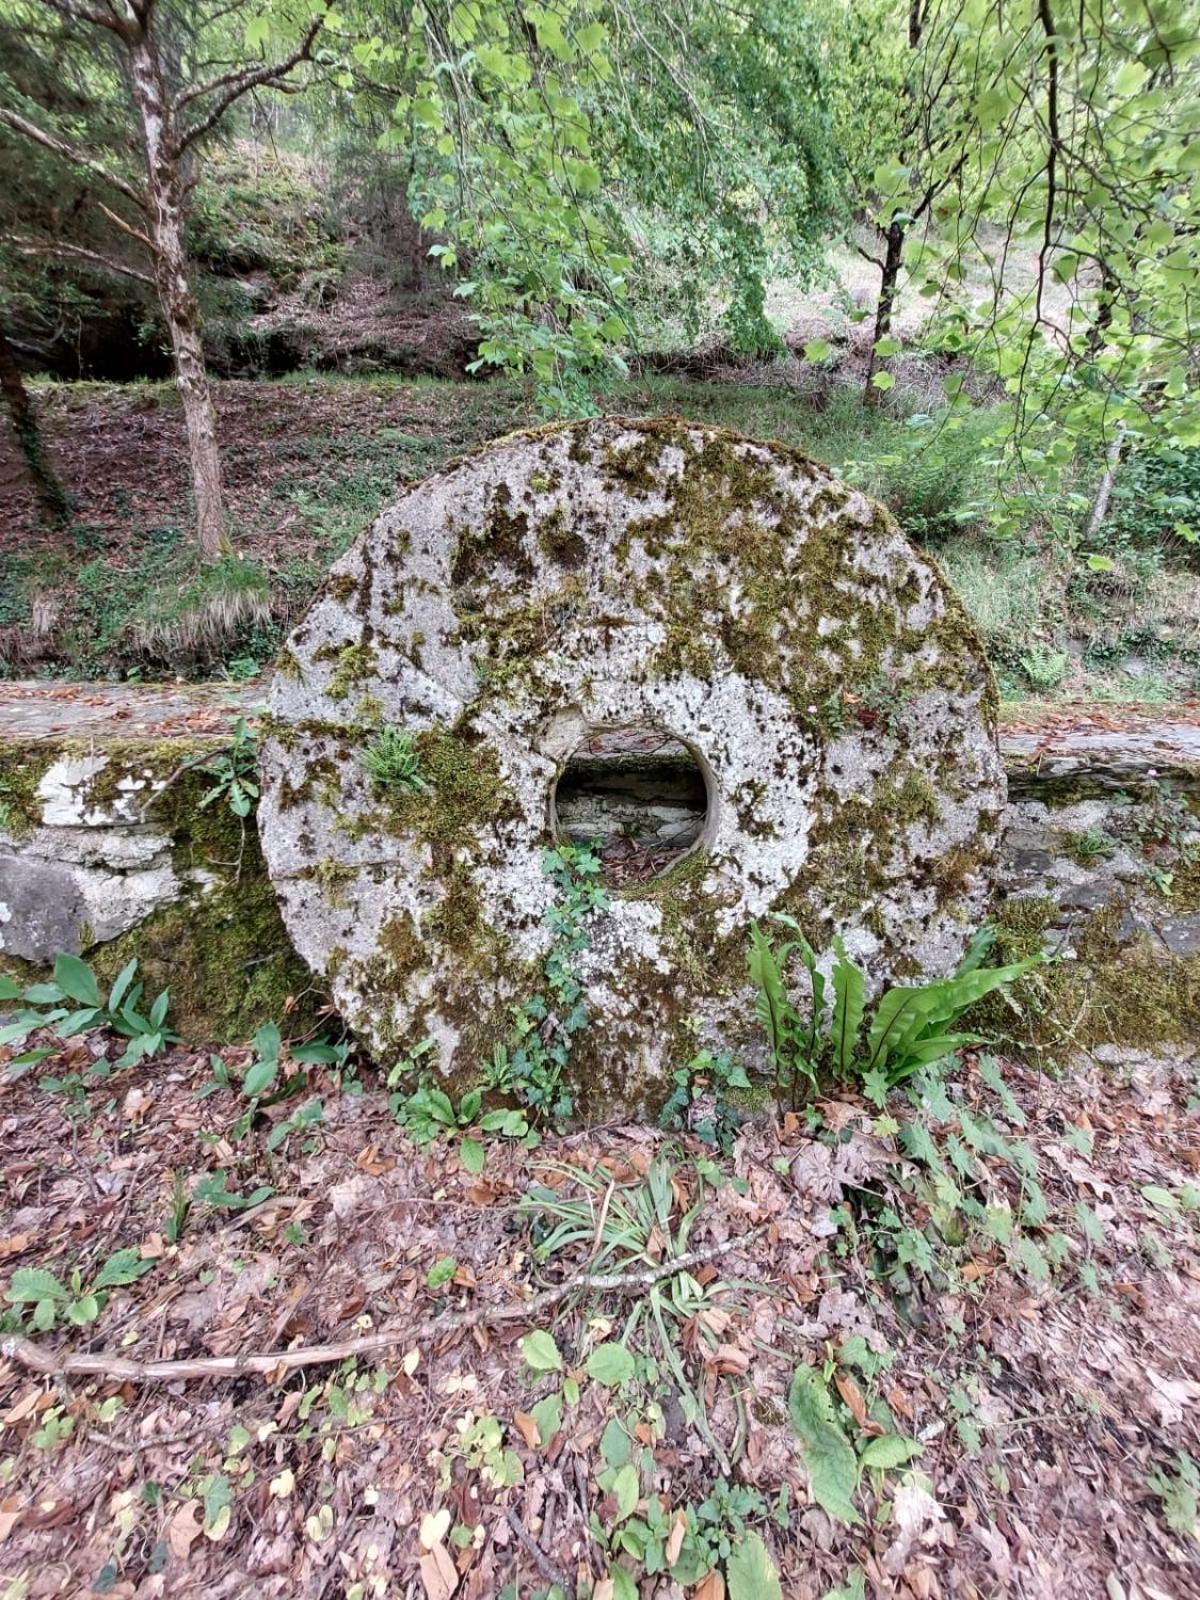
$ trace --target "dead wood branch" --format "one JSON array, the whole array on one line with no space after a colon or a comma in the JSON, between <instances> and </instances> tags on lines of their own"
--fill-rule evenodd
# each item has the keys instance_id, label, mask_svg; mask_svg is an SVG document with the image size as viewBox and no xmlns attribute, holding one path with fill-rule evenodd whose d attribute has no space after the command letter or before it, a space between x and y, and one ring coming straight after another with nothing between
<instances>
[{"instance_id":1,"label":"dead wood branch","mask_svg":"<svg viewBox=\"0 0 1200 1600\"><path fill-rule=\"evenodd\" d=\"M546 1310L573 1295L591 1293L638 1294L679 1273L706 1263L731 1250L750 1245L766 1232L771 1223L763 1223L739 1236L693 1251L643 1271L612 1275L584 1274L544 1291L525 1302L479 1307L469 1312L432 1318L412 1328L386 1330L335 1343L227 1356L173 1360L138 1361L109 1351L83 1355L52 1350L16 1335L0 1339L0 1355L36 1372L53 1377L86 1376L137 1383L190 1381L210 1377L238 1377L255 1373L273 1379L303 1367L335 1363L403 1346L412 1347L481 1326L518 1321L533 1322Z\"/></svg>"}]
</instances>

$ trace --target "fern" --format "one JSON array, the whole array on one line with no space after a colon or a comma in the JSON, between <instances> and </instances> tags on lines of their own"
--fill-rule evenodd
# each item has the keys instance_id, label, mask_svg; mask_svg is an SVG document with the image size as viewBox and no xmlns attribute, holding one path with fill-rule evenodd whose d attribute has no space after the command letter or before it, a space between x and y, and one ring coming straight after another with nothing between
<instances>
[{"instance_id":1,"label":"fern","mask_svg":"<svg viewBox=\"0 0 1200 1600\"><path fill-rule=\"evenodd\" d=\"M392 726L383 728L376 737L359 755L360 763L374 783L382 787L394 787L409 792L423 792L428 787L420 772L419 757L414 747L412 734Z\"/></svg>"},{"instance_id":2,"label":"fern","mask_svg":"<svg viewBox=\"0 0 1200 1600\"><path fill-rule=\"evenodd\" d=\"M756 1011L764 1026L778 1089L790 1092L794 1104L800 1081L816 1094L821 1078L859 1079L867 1096L881 1106L888 1091L923 1069L982 1039L972 1033L955 1031L955 1024L974 1003L1014 981L1046 959L1041 955L995 969L982 966L994 943L994 931L986 927L975 936L954 976L920 985L897 985L884 992L868 1018L865 974L850 958L840 937L833 940L832 1003L826 1020L826 982L815 953L792 917L775 918L796 936L776 948L756 922L751 925L748 965L757 992ZM812 1000L811 1018L805 1027L788 993L785 975L788 960L798 951L809 975Z\"/></svg>"}]
</instances>

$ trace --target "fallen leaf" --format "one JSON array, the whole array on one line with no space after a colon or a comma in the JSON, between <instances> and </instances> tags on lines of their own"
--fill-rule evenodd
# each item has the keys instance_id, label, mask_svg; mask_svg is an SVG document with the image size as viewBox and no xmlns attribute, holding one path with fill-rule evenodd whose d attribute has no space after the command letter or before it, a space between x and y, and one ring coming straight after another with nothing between
<instances>
[{"instance_id":1,"label":"fallen leaf","mask_svg":"<svg viewBox=\"0 0 1200 1600\"><path fill-rule=\"evenodd\" d=\"M438 1543L426 1554L422 1555L419 1561L419 1570L427 1600L448 1600L458 1587L459 1575L455 1564L443 1545Z\"/></svg>"},{"instance_id":2,"label":"fallen leaf","mask_svg":"<svg viewBox=\"0 0 1200 1600\"><path fill-rule=\"evenodd\" d=\"M725 1585L724 1580L720 1572L714 1567L701 1581L693 1591L692 1600L725 1600Z\"/></svg>"},{"instance_id":3,"label":"fallen leaf","mask_svg":"<svg viewBox=\"0 0 1200 1600\"><path fill-rule=\"evenodd\" d=\"M673 1567L678 1560L687 1530L687 1520L685 1512L681 1509L676 1511L670 1534L667 1541L665 1549L666 1561L668 1568Z\"/></svg>"},{"instance_id":4,"label":"fallen leaf","mask_svg":"<svg viewBox=\"0 0 1200 1600\"><path fill-rule=\"evenodd\" d=\"M10 1255L19 1253L25 1250L29 1242L29 1236L21 1233L0 1239L0 1260Z\"/></svg>"},{"instance_id":5,"label":"fallen leaf","mask_svg":"<svg viewBox=\"0 0 1200 1600\"><path fill-rule=\"evenodd\" d=\"M0 1543L4 1542L20 1518L21 1514L21 1502L19 1496L10 1496L0 1502Z\"/></svg>"},{"instance_id":6,"label":"fallen leaf","mask_svg":"<svg viewBox=\"0 0 1200 1600\"><path fill-rule=\"evenodd\" d=\"M860 1428L866 1428L869 1421L865 1400L859 1387L853 1376L846 1372L840 1371L836 1374L835 1381L838 1392Z\"/></svg>"},{"instance_id":7,"label":"fallen leaf","mask_svg":"<svg viewBox=\"0 0 1200 1600\"><path fill-rule=\"evenodd\" d=\"M0 1417L0 1422L6 1425L12 1425L22 1420L38 1407L39 1401L49 1398L45 1391L39 1387L35 1386L28 1389L13 1406Z\"/></svg>"},{"instance_id":8,"label":"fallen leaf","mask_svg":"<svg viewBox=\"0 0 1200 1600\"><path fill-rule=\"evenodd\" d=\"M186 1559L192 1545L202 1532L202 1525L197 1516L198 1500L187 1500L175 1513L167 1526L167 1544L172 1555L179 1560Z\"/></svg>"},{"instance_id":9,"label":"fallen leaf","mask_svg":"<svg viewBox=\"0 0 1200 1600\"><path fill-rule=\"evenodd\" d=\"M442 1508L438 1512L426 1514L422 1519L419 1530L419 1541L424 1551L431 1551L443 1541L450 1527L451 1515L447 1508Z\"/></svg>"},{"instance_id":10,"label":"fallen leaf","mask_svg":"<svg viewBox=\"0 0 1200 1600\"><path fill-rule=\"evenodd\" d=\"M538 1443L539 1433L537 1422L530 1414L517 1410L514 1414L514 1423L528 1448L535 1449Z\"/></svg>"}]
</instances>

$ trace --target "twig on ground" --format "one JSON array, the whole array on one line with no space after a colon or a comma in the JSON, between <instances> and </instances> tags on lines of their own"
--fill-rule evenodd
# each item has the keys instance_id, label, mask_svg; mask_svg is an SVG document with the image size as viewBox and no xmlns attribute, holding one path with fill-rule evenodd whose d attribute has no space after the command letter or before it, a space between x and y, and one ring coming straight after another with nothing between
<instances>
[{"instance_id":1,"label":"twig on ground","mask_svg":"<svg viewBox=\"0 0 1200 1600\"><path fill-rule=\"evenodd\" d=\"M469 1312L433 1318L412 1328L383 1331L329 1344L219 1357L141 1361L109 1352L82 1354L55 1351L19 1336L0 1338L0 1356L47 1376L96 1376L119 1381L170 1383L210 1377L237 1377L256 1373L272 1380L298 1368L333 1363L402 1346L411 1346L496 1322L532 1321L548 1308L573 1295L588 1292L637 1294L682 1271L704 1264L733 1249L747 1246L763 1235L772 1224L763 1223L743 1234L690 1252L647 1270L614 1275L584 1274L545 1291L524 1302L479 1307Z\"/></svg>"},{"instance_id":2,"label":"twig on ground","mask_svg":"<svg viewBox=\"0 0 1200 1600\"><path fill-rule=\"evenodd\" d=\"M560 1588L565 1595L570 1592L570 1583L564 1574L548 1556L529 1532L515 1510L508 1508L506 1512L506 1520L522 1546L531 1557L543 1577L550 1583Z\"/></svg>"}]
</instances>

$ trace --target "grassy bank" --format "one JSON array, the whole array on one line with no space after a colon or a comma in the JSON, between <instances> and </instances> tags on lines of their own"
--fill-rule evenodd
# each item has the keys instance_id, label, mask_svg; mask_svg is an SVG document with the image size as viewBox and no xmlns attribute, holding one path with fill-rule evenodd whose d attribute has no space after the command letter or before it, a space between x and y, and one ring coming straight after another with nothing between
<instances>
[{"instance_id":1,"label":"grassy bank","mask_svg":"<svg viewBox=\"0 0 1200 1600\"><path fill-rule=\"evenodd\" d=\"M37 391L49 439L77 504L72 525L53 537L40 530L10 446L0 443L0 671L7 676L251 675L266 663L330 564L397 491L468 448L538 420L525 392L510 384L303 375L274 382L225 382L218 394L236 557L216 570L199 568L189 537L190 511L178 400L171 384L42 384ZM997 497L984 410L954 432L907 414L904 401L864 410L855 390L835 383L799 391L778 373L757 368L735 383L656 375L613 387L602 399L605 410L636 415L675 413L798 445L887 501L913 538L935 552L981 627L1005 694L1068 694L1164 701L1196 693L1200 668L1200 594L1193 547L1174 531L1186 493L1165 494L1135 477L1118 497L1103 546L1113 566L1095 572L1071 546L1073 512L1047 507L1002 541L988 531L987 508Z\"/></svg>"}]
</instances>

